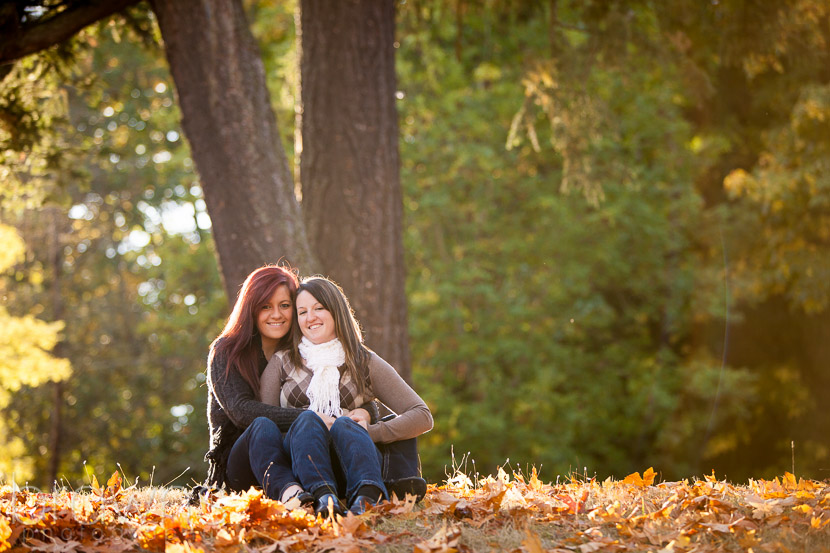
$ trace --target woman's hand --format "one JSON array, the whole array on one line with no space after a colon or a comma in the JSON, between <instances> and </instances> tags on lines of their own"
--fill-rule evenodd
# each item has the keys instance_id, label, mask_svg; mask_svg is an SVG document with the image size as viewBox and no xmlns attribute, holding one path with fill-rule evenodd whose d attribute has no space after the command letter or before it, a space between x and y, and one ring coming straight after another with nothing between
<instances>
[{"instance_id":1,"label":"woman's hand","mask_svg":"<svg viewBox=\"0 0 830 553\"><path fill-rule=\"evenodd\" d=\"M314 411L323 421L326 425L329 431L331 428L335 420L335 418L323 413L318 412Z\"/></svg>"},{"instance_id":2,"label":"woman's hand","mask_svg":"<svg viewBox=\"0 0 830 553\"><path fill-rule=\"evenodd\" d=\"M368 431L368 426L371 421L370 415L367 410L362 408L358 408L353 410L349 411L344 415L356 422L362 427Z\"/></svg>"}]
</instances>

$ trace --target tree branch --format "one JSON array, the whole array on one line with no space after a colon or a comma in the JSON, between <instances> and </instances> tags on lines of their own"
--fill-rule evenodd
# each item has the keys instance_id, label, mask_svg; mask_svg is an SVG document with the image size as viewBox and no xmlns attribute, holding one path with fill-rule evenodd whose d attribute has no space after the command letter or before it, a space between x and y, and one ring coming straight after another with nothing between
<instances>
[{"instance_id":1,"label":"tree branch","mask_svg":"<svg viewBox=\"0 0 830 553\"><path fill-rule=\"evenodd\" d=\"M120 11L130 5L137 3L140 0L90 0L72 4L66 9L52 16L47 16L29 24L21 23L16 17L18 12L10 13L9 6L13 10L13 3L4 2L0 9L2 16L0 22L0 58L0 65L10 63L29 55L66 41L86 26Z\"/></svg>"}]
</instances>

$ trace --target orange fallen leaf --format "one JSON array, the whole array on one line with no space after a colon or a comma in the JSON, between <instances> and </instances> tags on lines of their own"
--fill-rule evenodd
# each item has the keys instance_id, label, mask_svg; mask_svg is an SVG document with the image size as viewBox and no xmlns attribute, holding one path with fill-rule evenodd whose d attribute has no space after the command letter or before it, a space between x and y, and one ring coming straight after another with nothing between
<instances>
[{"instance_id":1,"label":"orange fallen leaf","mask_svg":"<svg viewBox=\"0 0 830 553\"><path fill-rule=\"evenodd\" d=\"M528 484L529 489L535 491L539 491L543 488L543 484L538 478L537 469L533 467L531 476L530 480Z\"/></svg>"},{"instance_id":2,"label":"orange fallen leaf","mask_svg":"<svg viewBox=\"0 0 830 553\"><path fill-rule=\"evenodd\" d=\"M809 505L803 504L793 507L794 512L795 511L800 512L806 515L810 515L813 511L813 508Z\"/></svg>"},{"instance_id":3,"label":"orange fallen leaf","mask_svg":"<svg viewBox=\"0 0 830 553\"><path fill-rule=\"evenodd\" d=\"M358 535L367 529L364 518L356 516L350 512L348 512L346 517L341 517L339 520L340 527L346 536L356 536Z\"/></svg>"},{"instance_id":4,"label":"orange fallen leaf","mask_svg":"<svg viewBox=\"0 0 830 553\"><path fill-rule=\"evenodd\" d=\"M108 495L114 495L121 489L122 479L120 474L116 470L107 482L107 489Z\"/></svg>"},{"instance_id":5,"label":"orange fallen leaf","mask_svg":"<svg viewBox=\"0 0 830 553\"><path fill-rule=\"evenodd\" d=\"M584 489L579 499L574 498L568 495L561 494L554 496L568 506L568 512L571 514L577 514L585 512L585 504L589 495L588 489Z\"/></svg>"},{"instance_id":6,"label":"orange fallen leaf","mask_svg":"<svg viewBox=\"0 0 830 553\"><path fill-rule=\"evenodd\" d=\"M415 545L414 549L414 553L456 553L458 550L458 541L461 534L461 526L447 525L446 520L440 529L429 539Z\"/></svg>"},{"instance_id":7,"label":"orange fallen leaf","mask_svg":"<svg viewBox=\"0 0 830 553\"><path fill-rule=\"evenodd\" d=\"M814 529L820 529L830 524L830 519L822 520L824 512L817 517L813 516L811 519L811 527Z\"/></svg>"},{"instance_id":8,"label":"orange fallen leaf","mask_svg":"<svg viewBox=\"0 0 830 553\"><path fill-rule=\"evenodd\" d=\"M10 539L12 535L12 529L8 521L4 516L0 516L0 552L4 551L11 548L12 543Z\"/></svg>"},{"instance_id":9,"label":"orange fallen leaf","mask_svg":"<svg viewBox=\"0 0 830 553\"><path fill-rule=\"evenodd\" d=\"M643 487L644 485L643 480L639 472L634 473L630 474L623 479L622 483L632 485L639 487Z\"/></svg>"},{"instance_id":10,"label":"orange fallen leaf","mask_svg":"<svg viewBox=\"0 0 830 553\"><path fill-rule=\"evenodd\" d=\"M704 523L699 526L707 528L710 530L721 533L731 533L731 527L729 524L717 523Z\"/></svg>"},{"instance_id":11,"label":"orange fallen leaf","mask_svg":"<svg viewBox=\"0 0 830 553\"><path fill-rule=\"evenodd\" d=\"M622 484L628 484L640 487L645 487L650 486L653 484L656 474L652 467L649 467L641 476L639 472L633 473L625 477Z\"/></svg>"},{"instance_id":12,"label":"orange fallen leaf","mask_svg":"<svg viewBox=\"0 0 830 553\"><path fill-rule=\"evenodd\" d=\"M165 533L163 525L155 524L146 524L141 526L136 533L136 539L142 548L152 550L157 550L164 547Z\"/></svg>"},{"instance_id":13,"label":"orange fallen leaf","mask_svg":"<svg viewBox=\"0 0 830 553\"><path fill-rule=\"evenodd\" d=\"M690 537L682 535L677 538L671 541L662 549L657 553L669 553L677 551L684 551L686 547L688 547L691 542Z\"/></svg>"},{"instance_id":14,"label":"orange fallen leaf","mask_svg":"<svg viewBox=\"0 0 830 553\"><path fill-rule=\"evenodd\" d=\"M95 475L93 473L92 478L91 487L98 495L102 495L102 491Z\"/></svg>"}]
</instances>

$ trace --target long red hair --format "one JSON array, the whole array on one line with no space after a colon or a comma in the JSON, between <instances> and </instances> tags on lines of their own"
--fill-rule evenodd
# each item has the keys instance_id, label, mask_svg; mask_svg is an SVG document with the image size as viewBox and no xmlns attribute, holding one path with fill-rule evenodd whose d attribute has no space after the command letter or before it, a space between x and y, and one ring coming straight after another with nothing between
<instances>
[{"instance_id":1,"label":"long red hair","mask_svg":"<svg viewBox=\"0 0 830 553\"><path fill-rule=\"evenodd\" d=\"M259 357L262 353L261 339L256 322L258 312L270 299L279 286L287 286L292 302L295 300L299 282L296 274L291 269L275 265L266 265L255 270L248 275L241 288L233 309L223 330L211 345L208 363L212 365L215 354L219 354L227 360L225 376L232 370L237 371L250 386L254 393L259 397ZM287 349L292 345L290 332L277 344L277 350Z\"/></svg>"}]
</instances>

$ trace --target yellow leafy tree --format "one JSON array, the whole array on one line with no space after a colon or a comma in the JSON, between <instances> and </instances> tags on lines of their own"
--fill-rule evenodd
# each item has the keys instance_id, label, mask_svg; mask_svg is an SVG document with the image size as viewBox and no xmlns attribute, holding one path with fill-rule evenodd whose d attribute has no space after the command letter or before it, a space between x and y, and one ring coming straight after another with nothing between
<instances>
[{"instance_id":1,"label":"yellow leafy tree","mask_svg":"<svg viewBox=\"0 0 830 553\"><path fill-rule=\"evenodd\" d=\"M49 353L57 343L59 333L63 327L63 322L46 322L29 315L18 317L10 315L4 306L0 306L0 399L0 410L7 405L11 395L25 385L34 386L50 381L57 381L69 376L72 369L68 360L56 358ZM0 480L12 480L21 481L31 478L31 464L26 454L23 442L18 438L11 436L0 418ZM21 259L25 250L25 245L13 227L0 224L0 244L5 245L0 251L0 272L6 271Z\"/></svg>"}]
</instances>

